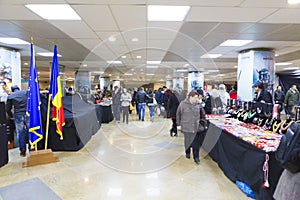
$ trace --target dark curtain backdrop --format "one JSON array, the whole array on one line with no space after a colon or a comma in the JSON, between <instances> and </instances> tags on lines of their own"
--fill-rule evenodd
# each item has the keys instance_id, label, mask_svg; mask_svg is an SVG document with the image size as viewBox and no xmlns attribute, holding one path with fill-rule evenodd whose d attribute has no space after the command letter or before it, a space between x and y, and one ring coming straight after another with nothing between
<instances>
[{"instance_id":1,"label":"dark curtain backdrop","mask_svg":"<svg viewBox=\"0 0 300 200\"><path fill-rule=\"evenodd\" d=\"M283 72L281 73L277 73L277 74L279 78L279 85L282 86L283 92L284 90L285 94L292 85L296 85L299 91L300 87L300 71L299 73L291 72Z\"/></svg>"}]
</instances>

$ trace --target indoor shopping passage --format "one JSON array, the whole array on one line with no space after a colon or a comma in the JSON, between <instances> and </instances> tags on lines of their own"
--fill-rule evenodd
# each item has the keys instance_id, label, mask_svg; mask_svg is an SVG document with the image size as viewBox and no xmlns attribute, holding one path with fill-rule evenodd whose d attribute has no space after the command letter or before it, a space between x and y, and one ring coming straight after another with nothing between
<instances>
[{"instance_id":1,"label":"indoor shopping passage","mask_svg":"<svg viewBox=\"0 0 300 200\"><path fill-rule=\"evenodd\" d=\"M24 194L22 192L34 191L41 199L88 200L111 199L128 199L132 200L149 199L156 199L171 200L177 199L200 200L244 200L249 198L240 191L237 186L226 177L216 163L202 151L199 166L192 159L187 159L184 154L183 135L179 132L178 137L170 137L171 120L156 115L152 123L147 116L144 121L139 121L135 114L130 114L129 124L112 122L108 124L102 124L101 129L96 133L85 147L76 152L54 152L60 162L25 168L21 167L26 158L20 157L18 148L9 151L10 162L0 169L0 188L7 186L7 191L11 197ZM12 192L9 186L18 183L23 185L18 192ZM39 186L43 185L43 189L35 190L29 185L38 180ZM52 192L53 198L47 195Z\"/></svg>"}]
</instances>

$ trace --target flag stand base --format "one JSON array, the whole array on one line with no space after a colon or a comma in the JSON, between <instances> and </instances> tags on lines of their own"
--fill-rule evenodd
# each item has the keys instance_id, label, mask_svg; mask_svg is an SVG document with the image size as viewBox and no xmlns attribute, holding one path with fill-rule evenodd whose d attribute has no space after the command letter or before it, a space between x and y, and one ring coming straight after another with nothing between
<instances>
[{"instance_id":1,"label":"flag stand base","mask_svg":"<svg viewBox=\"0 0 300 200\"><path fill-rule=\"evenodd\" d=\"M44 150L34 151L30 152L30 156L28 157L26 162L23 162L22 167L28 167L45 164L52 163L60 161L59 160L53 153L51 149L46 149L48 150Z\"/></svg>"}]
</instances>

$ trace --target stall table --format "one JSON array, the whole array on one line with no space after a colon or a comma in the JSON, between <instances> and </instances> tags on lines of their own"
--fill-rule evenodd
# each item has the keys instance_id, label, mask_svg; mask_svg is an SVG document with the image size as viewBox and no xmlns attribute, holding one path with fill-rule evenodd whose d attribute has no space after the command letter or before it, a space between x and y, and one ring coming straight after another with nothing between
<instances>
[{"instance_id":1,"label":"stall table","mask_svg":"<svg viewBox=\"0 0 300 200\"><path fill-rule=\"evenodd\" d=\"M234 121L236 119L222 119L222 117L217 117L219 118L210 119L210 125L203 146L204 150L208 151L210 156L219 166L230 180L234 182L237 180L241 181L249 185L252 189L257 200L266 200L273 199L273 194L283 169L276 163L274 152L278 147L280 139L280 135L268 132L262 132L258 127L254 128L255 125L251 125L240 122ZM262 187L267 179L264 173L264 168L269 170L266 172L268 176L269 187ZM249 131L250 136L242 133L245 129ZM261 133L257 138L253 138L256 131L258 135ZM274 139L269 138L272 134L274 134ZM229 123L228 125L228 120L235 123L231 124ZM266 143L261 141L266 140Z\"/></svg>"}]
</instances>

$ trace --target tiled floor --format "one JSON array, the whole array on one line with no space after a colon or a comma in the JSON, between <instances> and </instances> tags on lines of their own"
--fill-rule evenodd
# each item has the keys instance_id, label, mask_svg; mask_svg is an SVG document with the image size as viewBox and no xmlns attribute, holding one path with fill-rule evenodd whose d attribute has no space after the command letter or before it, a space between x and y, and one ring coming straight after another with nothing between
<instances>
[{"instance_id":1,"label":"tiled floor","mask_svg":"<svg viewBox=\"0 0 300 200\"><path fill-rule=\"evenodd\" d=\"M171 125L170 120L157 117L153 123L147 118L145 122L137 121L135 116L132 116L129 126L123 123L117 124L114 121L109 124L103 124L100 130L93 137L86 147L77 152L55 152L60 161L55 163L26 168L22 168L22 163L26 160L18 155L18 149L10 150L9 154L10 160L9 164L0 169L0 187L37 177L39 178L47 185L59 196L63 199L71 200L128 199L132 200L137 199L173 199L234 200L240 200L249 199L230 180L226 178L215 162L211 160L208 156L202 157L200 165L196 165L193 161L193 159L187 160L183 154L183 137L181 133L178 137L170 137L168 131Z\"/></svg>"}]
</instances>

